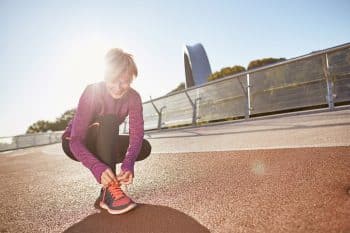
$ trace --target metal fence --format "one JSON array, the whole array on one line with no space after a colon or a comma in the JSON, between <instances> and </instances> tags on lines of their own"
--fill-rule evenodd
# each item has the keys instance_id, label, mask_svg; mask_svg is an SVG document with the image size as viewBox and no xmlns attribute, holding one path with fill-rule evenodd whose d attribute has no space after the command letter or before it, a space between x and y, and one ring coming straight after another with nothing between
<instances>
[{"instance_id":1,"label":"metal fence","mask_svg":"<svg viewBox=\"0 0 350 233\"><path fill-rule=\"evenodd\" d=\"M29 134L23 135L19 135L11 137L0 137L0 151L4 151L18 149L24 148L41 145L47 145L49 144L61 142L61 136L63 132L64 131L56 131L58 132L42 133Z\"/></svg>"},{"instance_id":2,"label":"metal fence","mask_svg":"<svg viewBox=\"0 0 350 233\"><path fill-rule=\"evenodd\" d=\"M307 107L322 107L327 106L332 111L335 104L350 102L350 43L343 45L312 53L285 61L244 72L183 90L161 97L147 101L143 103L143 113L145 125L145 130L159 129L184 125L196 125L219 120L243 118L247 119L260 114L272 113L300 109ZM62 131L48 134L27 135L5 138L0 138L0 151L5 150L52 143L59 142ZM129 122L127 117L125 122L120 125L120 132L128 133ZM9 143L3 143L4 139Z\"/></svg>"},{"instance_id":3,"label":"metal fence","mask_svg":"<svg viewBox=\"0 0 350 233\"><path fill-rule=\"evenodd\" d=\"M148 101L143 103L145 122L145 129L158 129L175 126L181 124L197 124L225 119L248 118L263 114L299 109L315 106L327 106L331 110L335 107L333 105L350 101L350 43L343 45L316 52L278 63L209 82L203 85L186 89L172 94Z\"/></svg>"}]
</instances>

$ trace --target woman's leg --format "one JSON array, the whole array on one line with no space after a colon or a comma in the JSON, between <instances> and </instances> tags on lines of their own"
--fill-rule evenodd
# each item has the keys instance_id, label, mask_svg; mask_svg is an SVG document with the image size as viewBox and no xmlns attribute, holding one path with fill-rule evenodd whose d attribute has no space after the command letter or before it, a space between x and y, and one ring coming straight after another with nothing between
<instances>
[{"instance_id":1,"label":"woman's leg","mask_svg":"<svg viewBox=\"0 0 350 233\"><path fill-rule=\"evenodd\" d=\"M86 145L89 150L101 161L106 164L111 168L114 173L116 172L115 163L116 165L116 143L117 137L119 133L119 129L118 120L116 116L111 114L107 114L109 115L99 116L94 122L94 123L90 125L87 134L86 141Z\"/></svg>"},{"instance_id":2,"label":"woman's leg","mask_svg":"<svg viewBox=\"0 0 350 233\"><path fill-rule=\"evenodd\" d=\"M115 173L116 155L116 147L115 147L118 134L119 134L119 128L116 116L112 115L105 115L97 118L93 123L89 125L87 132L86 141L86 146L88 150L92 153L101 161L108 165ZM66 155L72 159L78 161L74 156L70 149L69 144L69 137L66 137L66 135L62 135L62 147Z\"/></svg>"},{"instance_id":3,"label":"woman's leg","mask_svg":"<svg viewBox=\"0 0 350 233\"><path fill-rule=\"evenodd\" d=\"M120 163L124 160L129 144L129 135L118 135L117 140L117 149L116 147L117 153L116 162L119 163ZM144 139L143 140L140 152L136 160L136 161L140 161L143 160L149 156L152 148L148 140Z\"/></svg>"},{"instance_id":4,"label":"woman's leg","mask_svg":"<svg viewBox=\"0 0 350 233\"><path fill-rule=\"evenodd\" d=\"M62 148L65 154L70 158L75 161L78 161L74 156L72 152L70 151L69 144L69 140L70 140L64 133L61 138L61 142Z\"/></svg>"},{"instance_id":5,"label":"woman's leg","mask_svg":"<svg viewBox=\"0 0 350 233\"><path fill-rule=\"evenodd\" d=\"M101 161L110 166L114 173L116 168L115 166L117 163L121 163L124 159L126 153L129 146L129 135L119 135L119 127L117 117L114 115L106 115L98 118L92 126L88 129L87 144L88 149L98 157ZM141 149L136 161L142 160L149 156L151 152L151 146L149 142L145 139L143 139Z\"/></svg>"},{"instance_id":6,"label":"woman's leg","mask_svg":"<svg viewBox=\"0 0 350 233\"><path fill-rule=\"evenodd\" d=\"M129 135L119 135L119 128L116 116L112 115L105 115L99 117L94 123L90 125L87 133L86 144L87 148L98 158L103 162L108 165L115 172L115 167L116 163L121 163L124 158L129 145ZM145 139L143 139L142 147L136 161L142 160L149 156L151 150L151 146L149 142ZM63 136L62 139L62 146L65 153L72 159L78 161L71 152L69 148L69 139Z\"/></svg>"}]
</instances>

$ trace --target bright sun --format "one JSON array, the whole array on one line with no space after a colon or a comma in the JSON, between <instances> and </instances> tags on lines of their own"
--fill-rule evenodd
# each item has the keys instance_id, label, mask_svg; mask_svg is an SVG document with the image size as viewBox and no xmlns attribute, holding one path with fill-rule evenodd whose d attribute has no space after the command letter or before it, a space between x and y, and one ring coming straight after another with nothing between
<instances>
[{"instance_id":1,"label":"bright sun","mask_svg":"<svg viewBox=\"0 0 350 233\"><path fill-rule=\"evenodd\" d=\"M72 41L66 48L66 53L64 56L63 66L65 75L71 78L70 79L75 81L77 84L83 82L83 83L92 82L98 81L103 79L104 65L104 57L106 53L109 48L108 43L101 39L97 38L85 39L79 38Z\"/></svg>"}]
</instances>

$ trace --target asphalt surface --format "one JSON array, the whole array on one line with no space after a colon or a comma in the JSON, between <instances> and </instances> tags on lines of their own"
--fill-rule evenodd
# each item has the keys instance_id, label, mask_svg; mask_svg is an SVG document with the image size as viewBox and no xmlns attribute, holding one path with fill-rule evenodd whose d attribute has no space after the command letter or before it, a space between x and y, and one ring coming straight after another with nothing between
<instances>
[{"instance_id":1,"label":"asphalt surface","mask_svg":"<svg viewBox=\"0 0 350 233\"><path fill-rule=\"evenodd\" d=\"M123 215L113 215L94 207L100 188L89 171L79 163L71 160L65 156L59 144L19 150L0 154L0 232L145 232L308 232L350 232L350 164L349 127L348 122L349 110L333 113L315 114L262 120L224 125L188 129L181 131L169 131L146 136L153 146L153 151L148 159L136 163L134 184L130 185L126 192L139 204L137 208ZM225 152L217 137L231 138L230 145ZM314 147L309 137L323 138L323 142ZM253 138L247 143L241 141L248 136L244 134L250 134ZM287 148L271 149L279 146L281 141L289 141L282 144ZM184 137L180 135L190 132L192 136ZM284 140L276 139L276 131ZM320 137L326 128L329 133ZM299 123L302 127L292 127ZM269 127L278 127L270 131ZM170 136L175 133L180 137ZM193 131L202 133L196 135ZM311 143L311 148L306 142Z\"/></svg>"}]
</instances>

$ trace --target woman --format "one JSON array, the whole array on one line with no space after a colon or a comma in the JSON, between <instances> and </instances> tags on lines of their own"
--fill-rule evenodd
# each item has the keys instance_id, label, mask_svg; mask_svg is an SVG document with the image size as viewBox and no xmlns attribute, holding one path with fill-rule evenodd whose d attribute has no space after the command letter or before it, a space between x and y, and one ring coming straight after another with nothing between
<instances>
[{"instance_id":1,"label":"woman","mask_svg":"<svg viewBox=\"0 0 350 233\"><path fill-rule=\"evenodd\" d=\"M151 146L147 140L143 139L144 131L143 110L141 97L137 91L129 86L137 75L137 68L132 56L120 49L116 48L110 50L106 55L106 68L104 80L99 82L87 85L82 94L79 100L75 115L66 128L62 136L62 147L65 153L72 159L80 162L91 171L97 182L102 185L100 196L100 206L112 214L119 214L124 213L136 207L136 203L124 193L120 186L123 184L127 185L133 183L134 173L134 165L135 161L143 160L151 153ZM125 119L129 114L129 135L119 135L119 126ZM117 163L121 163L121 170L117 176L115 167Z\"/></svg>"}]
</instances>

